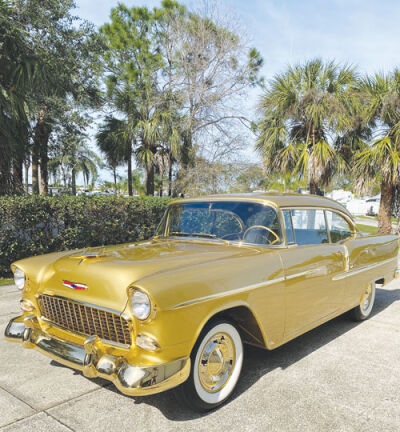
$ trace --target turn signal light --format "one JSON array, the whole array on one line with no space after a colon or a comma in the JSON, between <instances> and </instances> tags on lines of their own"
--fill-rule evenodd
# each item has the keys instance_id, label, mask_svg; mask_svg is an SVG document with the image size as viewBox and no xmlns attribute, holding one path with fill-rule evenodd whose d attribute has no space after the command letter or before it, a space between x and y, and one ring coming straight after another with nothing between
<instances>
[{"instance_id":1,"label":"turn signal light","mask_svg":"<svg viewBox=\"0 0 400 432\"><path fill-rule=\"evenodd\" d=\"M159 350L160 348L159 344L152 338L148 336L141 334L139 334L136 338L136 345L145 350L154 352Z\"/></svg>"},{"instance_id":2,"label":"turn signal light","mask_svg":"<svg viewBox=\"0 0 400 432\"><path fill-rule=\"evenodd\" d=\"M26 300L21 300L20 303L20 307L23 311L28 312L32 312L35 308L33 304L30 301Z\"/></svg>"}]
</instances>

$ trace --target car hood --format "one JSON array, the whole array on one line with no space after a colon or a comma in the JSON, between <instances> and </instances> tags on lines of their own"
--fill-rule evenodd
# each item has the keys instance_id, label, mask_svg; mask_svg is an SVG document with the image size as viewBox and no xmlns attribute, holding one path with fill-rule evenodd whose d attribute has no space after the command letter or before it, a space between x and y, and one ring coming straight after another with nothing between
<instances>
[{"instance_id":1,"label":"car hood","mask_svg":"<svg viewBox=\"0 0 400 432\"><path fill-rule=\"evenodd\" d=\"M23 260L17 263L27 274L38 288L36 292L66 297L122 311L126 307L127 297L127 289L144 278L165 273L168 278L173 277L174 270L183 269L189 270L195 266L210 262L259 253L257 248L224 243L217 241L166 239L154 239L149 241L111 246L85 249L46 255ZM87 285L87 290L76 290L65 286L64 281Z\"/></svg>"}]
</instances>

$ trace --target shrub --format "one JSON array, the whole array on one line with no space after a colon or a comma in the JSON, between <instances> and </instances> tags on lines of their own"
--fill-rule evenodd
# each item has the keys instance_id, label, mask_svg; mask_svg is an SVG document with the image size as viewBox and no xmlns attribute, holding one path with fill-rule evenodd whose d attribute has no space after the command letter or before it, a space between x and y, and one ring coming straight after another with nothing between
<instances>
[{"instance_id":1,"label":"shrub","mask_svg":"<svg viewBox=\"0 0 400 432\"><path fill-rule=\"evenodd\" d=\"M35 255L70 249L137 241L146 239L152 236L161 218L170 199L155 197L89 197L85 196L75 197L66 197L16 196L16 197L0 197L0 277L10 275L10 264L16 260Z\"/></svg>"}]
</instances>

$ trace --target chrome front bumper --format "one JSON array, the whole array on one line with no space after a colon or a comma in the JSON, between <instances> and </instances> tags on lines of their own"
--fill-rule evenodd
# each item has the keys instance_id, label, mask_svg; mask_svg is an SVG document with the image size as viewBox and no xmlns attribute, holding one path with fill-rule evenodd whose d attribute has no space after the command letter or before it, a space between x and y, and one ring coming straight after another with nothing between
<instances>
[{"instance_id":1,"label":"chrome front bumper","mask_svg":"<svg viewBox=\"0 0 400 432\"><path fill-rule=\"evenodd\" d=\"M10 341L20 341L25 348L33 348L61 363L72 368L81 370L87 378L101 377L113 382L122 393L132 396L143 396L158 393L177 386L188 378L190 371L190 358L184 358L160 365L141 367L129 364L123 357L116 357L102 352L99 348L101 342L98 337L92 336L86 339L83 346L74 344L70 342L52 337L35 327L34 322L37 318L33 315L24 318L18 317L10 321L5 330L5 338Z\"/></svg>"}]
</instances>

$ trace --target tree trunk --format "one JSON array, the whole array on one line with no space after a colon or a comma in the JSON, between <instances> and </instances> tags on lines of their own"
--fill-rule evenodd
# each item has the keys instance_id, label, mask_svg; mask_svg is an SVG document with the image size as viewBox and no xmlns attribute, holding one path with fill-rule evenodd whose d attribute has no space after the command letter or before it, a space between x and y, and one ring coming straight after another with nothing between
<instances>
[{"instance_id":1,"label":"tree trunk","mask_svg":"<svg viewBox=\"0 0 400 432\"><path fill-rule=\"evenodd\" d=\"M28 194L29 192L29 170L30 164L29 157L25 160L24 164L24 168L25 174L24 172L25 189L25 193Z\"/></svg>"},{"instance_id":2,"label":"tree trunk","mask_svg":"<svg viewBox=\"0 0 400 432\"><path fill-rule=\"evenodd\" d=\"M128 162L128 194L129 196L133 196L132 177L132 156L130 153L130 155L127 162Z\"/></svg>"},{"instance_id":3,"label":"tree trunk","mask_svg":"<svg viewBox=\"0 0 400 432\"><path fill-rule=\"evenodd\" d=\"M76 172L75 168L72 168L71 175L71 183L72 195L76 196Z\"/></svg>"},{"instance_id":4,"label":"tree trunk","mask_svg":"<svg viewBox=\"0 0 400 432\"><path fill-rule=\"evenodd\" d=\"M13 191L16 193L21 194L24 192L23 185L23 164L22 160L14 160L13 163L12 178L13 176Z\"/></svg>"},{"instance_id":5,"label":"tree trunk","mask_svg":"<svg viewBox=\"0 0 400 432\"><path fill-rule=\"evenodd\" d=\"M181 152L181 162L182 166L185 171L187 170L191 162L192 142L192 136L190 131L188 131L183 135L183 140Z\"/></svg>"},{"instance_id":6,"label":"tree trunk","mask_svg":"<svg viewBox=\"0 0 400 432\"><path fill-rule=\"evenodd\" d=\"M0 195L4 195L11 192L11 159L10 150L7 144L6 137L0 133Z\"/></svg>"},{"instance_id":7,"label":"tree trunk","mask_svg":"<svg viewBox=\"0 0 400 432\"><path fill-rule=\"evenodd\" d=\"M150 161L146 163L146 178L145 183L146 191L146 195L150 195L153 196L154 194L154 167L153 163Z\"/></svg>"},{"instance_id":8,"label":"tree trunk","mask_svg":"<svg viewBox=\"0 0 400 432\"><path fill-rule=\"evenodd\" d=\"M311 180L309 184L309 190L310 194L317 195L318 190L318 186L316 182L312 180Z\"/></svg>"},{"instance_id":9,"label":"tree trunk","mask_svg":"<svg viewBox=\"0 0 400 432\"><path fill-rule=\"evenodd\" d=\"M117 178L116 169L117 168L113 167L113 171L114 187L114 195L117 195Z\"/></svg>"},{"instance_id":10,"label":"tree trunk","mask_svg":"<svg viewBox=\"0 0 400 432\"><path fill-rule=\"evenodd\" d=\"M172 197L172 163L171 158L170 156L169 164L168 181L168 196Z\"/></svg>"},{"instance_id":11,"label":"tree trunk","mask_svg":"<svg viewBox=\"0 0 400 432\"><path fill-rule=\"evenodd\" d=\"M161 175L159 190L159 196L162 197L163 195L163 178Z\"/></svg>"},{"instance_id":12,"label":"tree trunk","mask_svg":"<svg viewBox=\"0 0 400 432\"><path fill-rule=\"evenodd\" d=\"M392 211L393 197L393 183L389 180L382 179L381 188L381 197L378 218L378 232L384 234L391 233L392 229L391 215Z\"/></svg>"},{"instance_id":13,"label":"tree trunk","mask_svg":"<svg viewBox=\"0 0 400 432\"><path fill-rule=\"evenodd\" d=\"M46 134L42 136L40 152L40 195L48 195L48 139L50 135Z\"/></svg>"},{"instance_id":14,"label":"tree trunk","mask_svg":"<svg viewBox=\"0 0 400 432\"><path fill-rule=\"evenodd\" d=\"M34 195L38 195L39 193L39 147L40 149L39 142L35 139L34 139L32 151L32 194Z\"/></svg>"},{"instance_id":15,"label":"tree trunk","mask_svg":"<svg viewBox=\"0 0 400 432\"><path fill-rule=\"evenodd\" d=\"M50 132L49 125L46 123L45 110L40 110L39 118L35 126L34 131L32 159L32 189L34 194L39 194L39 158L40 160L40 193L47 196L48 190L48 143Z\"/></svg>"}]
</instances>

